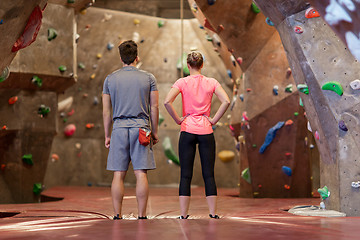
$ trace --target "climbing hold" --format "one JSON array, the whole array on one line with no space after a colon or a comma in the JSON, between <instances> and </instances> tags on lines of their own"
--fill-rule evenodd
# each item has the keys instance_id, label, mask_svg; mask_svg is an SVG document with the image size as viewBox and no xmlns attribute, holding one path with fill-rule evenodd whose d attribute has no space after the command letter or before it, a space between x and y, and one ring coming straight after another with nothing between
<instances>
[{"instance_id":1,"label":"climbing hold","mask_svg":"<svg viewBox=\"0 0 360 240\"><path fill-rule=\"evenodd\" d=\"M42 85L42 79L35 75L34 75L31 80L31 82L35 85L40 88Z\"/></svg>"},{"instance_id":2,"label":"climbing hold","mask_svg":"<svg viewBox=\"0 0 360 240\"><path fill-rule=\"evenodd\" d=\"M165 119L164 119L163 115L159 112L159 117L158 126L160 126Z\"/></svg>"},{"instance_id":3,"label":"climbing hold","mask_svg":"<svg viewBox=\"0 0 360 240\"><path fill-rule=\"evenodd\" d=\"M350 87L354 90L356 90L360 89L360 80L358 79L355 80L350 83Z\"/></svg>"},{"instance_id":4,"label":"climbing hold","mask_svg":"<svg viewBox=\"0 0 360 240\"><path fill-rule=\"evenodd\" d=\"M1 171L4 171L6 167L6 164L1 164Z\"/></svg>"},{"instance_id":5,"label":"climbing hold","mask_svg":"<svg viewBox=\"0 0 360 240\"><path fill-rule=\"evenodd\" d=\"M211 5L215 4L216 0L208 0L208 4Z\"/></svg>"},{"instance_id":6,"label":"climbing hold","mask_svg":"<svg viewBox=\"0 0 360 240\"><path fill-rule=\"evenodd\" d=\"M3 24L4 20L3 22L3 19L0 20L0 25Z\"/></svg>"},{"instance_id":7,"label":"climbing hold","mask_svg":"<svg viewBox=\"0 0 360 240\"><path fill-rule=\"evenodd\" d=\"M60 65L62 66L58 66L60 67L58 68L61 73L65 72L67 69L67 67L63 65Z\"/></svg>"},{"instance_id":8,"label":"climbing hold","mask_svg":"<svg viewBox=\"0 0 360 240\"><path fill-rule=\"evenodd\" d=\"M305 84L298 84L297 87L299 91L307 95L309 94L308 86Z\"/></svg>"},{"instance_id":9,"label":"climbing hold","mask_svg":"<svg viewBox=\"0 0 360 240\"><path fill-rule=\"evenodd\" d=\"M231 77L232 79L232 74L231 69L230 71L228 68L227 73L230 79Z\"/></svg>"},{"instance_id":10,"label":"climbing hold","mask_svg":"<svg viewBox=\"0 0 360 240\"><path fill-rule=\"evenodd\" d=\"M70 137L71 136L75 133L76 129L76 126L73 124L68 124L64 129L64 133L66 137Z\"/></svg>"},{"instance_id":11,"label":"climbing hold","mask_svg":"<svg viewBox=\"0 0 360 240\"><path fill-rule=\"evenodd\" d=\"M102 54L100 53L99 53L96 55L97 59L101 59L102 58Z\"/></svg>"},{"instance_id":12,"label":"climbing hold","mask_svg":"<svg viewBox=\"0 0 360 240\"><path fill-rule=\"evenodd\" d=\"M75 3L75 0L67 0L67 3Z\"/></svg>"},{"instance_id":13,"label":"climbing hold","mask_svg":"<svg viewBox=\"0 0 360 240\"><path fill-rule=\"evenodd\" d=\"M353 188L359 188L360 186L360 181L356 181L358 182L352 182L351 185Z\"/></svg>"},{"instance_id":14,"label":"climbing hold","mask_svg":"<svg viewBox=\"0 0 360 240\"><path fill-rule=\"evenodd\" d=\"M224 151L220 151L218 154L218 156L222 162L229 162L233 160L235 156L235 153L233 151L227 150L222 150Z\"/></svg>"},{"instance_id":15,"label":"climbing hold","mask_svg":"<svg viewBox=\"0 0 360 240\"><path fill-rule=\"evenodd\" d=\"M251 92L253 90L251 88L247 88L246 90L247 92Z\"/></svg>"},{"instance_id":16,"label":"climbing hold","mask_svg":"<svg viewBox=\"0 0 360 240\"><path fill-rule=\"evenodd\" d=\"M177 69L181 71L181 66L182 68L182 70L184 74L184 76L188 76L190 74L189 70L187 66L187 55L186 53L182 53L184 54L178 59L177 64ZM181 63L182 60L182 65Z\"/></svg>"},{"instance_id":17,"label":"climbing hold","mask_svg":"<svg viewBox=\"0 0 360 240\"><path fill-rule=\"evenodd\" d=\"M57 154L53 153L51 156L52 163L53 162L58 161L59 160L59 156Z\"/></svg>"},{"instance_id":18,"label":"climbing hold","mask_svg":"<svg viewBox=\"0 0 360 240\"><path fill-rule=\"evenodd\" d=\"M270 26L274 26L274 24L270 19L268 16L266 19L266 23Z\"/></svg>"},{"instance_id":19,"label":"climbing hold","mask_svg":"<svg viewBox=\"0 0 360 240\"><path fill-rule=\"evenodd\" d=\"M82 69L83 71L85 68L85 67L84 63L80 62L78 64L78 68Z\"/></svg>"},{"instance_id":20,"label":"climbing hold","mask_svg":"<svg viewBox=\"0 0 360 240\"><path fill-rule=\"evenodd\" d=\"M99 104L99 100L98 97L95 96L93 99L93 105L98 105Z\"/></svg>"},{"instance_id":21,"label":"climbing hold","mask_svg":"<svg viewBox=\"0 0 360 240\"><path fill-rule=\"evenodd\" d=\"M140 24L140 20L138 19L134 19L133 21L134 25L139 25Z\"/></svg>"},{"instance_id":22,"label":"climbing hold","mask_svg":"<svg viewBox=\"0 0 360 240\"><path fill-rule=\"evenodd\" d=\"M305 17L308 18L313 18L320 17L320 16L319 12L312 7L311 7L307 9L305 13Z\"/></svg>"},{"instance_id":23,"label":"climbing hold","mask_svg":"<svg viewBox=\"0 0 360 240\"><path fill-rule=\"evenodd\" d=\"M325 208L325 204L322 200L322 202L320 202L320 207L321 209L325 209L326 207Z\"/></svg>"},{"instance_id":24,"label":"climbing hold","mask_svg":"<svg viewBox=\"0 0 360 240\"><path fill-rule=\"evenodd\" d=\"M309 147L311 149L315 148L316 147L312 144L310 144Z\"/></svg>"},{"instance_id":25,"label":"climbing hold","mask_svg":"<svg viewBox=\"0 0 360 240\"><path fill-rule=\"evenodd\" d=\"M255 148L258 146L256 144L252 144L252 147Z\"/></svg>"},{"instance_id":26,"label":"climbing hold","mask_svg":"<svg viewBox=\"0 0 360 240\"><path fill-rule=\"evenodd\" d=\"M276 133L279 129L283 127L284 123L284 122L281 121L279 122L271 128L269 129L265 138L265 140L259 151L259 153L261 153L262 154L270 144L272 142L276 135Z\"/></svg>"},{"instance_id":27,"label":"climbing hold","mask_svg":"<svg viewBox=\"0 0 360 240\"><path fill-rule=\"evenodd\" d=\"M306 147L308 144L308 137L305 137L304 140Z\"/></svg>"},{"instance_id":28,"label":"climbing hold","mask_svg":"<svg viewBox=\"0 0 360 240\"><path fill-rule=\"evenodd\" d=\"M174 163L178 165L180 165L179 159L172 147L170 138L169 137L165 137L164 142L163 140L162 146L164 150L164 152L167 158L168 158Z\"/></svg>"},{"instance_id":29,"label":"climbing hold","mask_svg":"<svg viewBox=\"0 0 360 240\"><path fill-rule=\"evenodd\" d=\"M87 123L86 126L87 129L95 128L93 127L95 126L94 123Z\"/></svg>"},{"instance_id":30,"label":"climbing hold","mask_svg":"<svg viewBox=\"0 0 360 240\"><path fill-rule=\"evenodd\" d=\"M3 82L4 81L9 77L10 73L9 67L6 66L3 71L1 75L0 76L0 82Z\"/></svg>"},{"instance_id":31,"label":"climbing hold","mask_svg":"<svg viewBox=\"0 0 360 240\"><path fill-rule=\"evenodd\" d=\"M242 57L238 57L237 60L238 64L241 65L243 61Z\"/></svg>"},{"instance_id":32,"label":"climbing hold","mask_svg":"<svg viewBox=\"0 0 360 240\"><path fill-rule=\"evenodd\" d=\"M335 81L331 81L326 83L322 86L322 90L330 90L336 93L340 96L344 95L343 94L343 89L340 83Z\"/></svg>"},{"instance_id":33,"label":"climbing hold","mask_svg":"<svg viewBox=\"0 0 360 240\"><path fill-rule=\"evenodd\" d=\"M249 168L245 168L241 173L241 176L244 180L250 184L251 184L251 178Z\"/></svg>"},{"instance_id":34,"label":"climbing hold","mask_svg":"<svg viewBox=\"0 0 360 240\"><path fill-rule=\"evenodd\" d=\"M75 110L73 109L67 113L67 116L72 116L75 112Z\"/></svg>"},{"instance_id":35,"label":"climbing hold","mask_svg":"<svg viewBox=\"0 0 360 240\"><path fill-rule=\"evenodd\" d=\"M65 111L69 109L70 109L71 106L73 102L73 97L69 97L63 100L58 103L58 111L61 112Z\"/></svg>"},{"instance_id":36,"label":"climbing hold","mask_svg":"<svg viewBox=\"0 0 360 240\"><path fill-rule=\"evenodd\" d=\"M236 61L234 56L232 55L230 55L230 59L234 67L236 67Z\"/></svg>"},{"instance_id":37,"label":"climbing hold","mask_svg":"<svg viewBox=\"0 0 360 240\"><path fill-rule=\"evenodd\" d=\"M48 28L48 41L50 41L56 38L57 36L57 31L53 28Z\"/></svg>"},{"instance_id":38,"label":"climbing hold","mask_svg":"<svg viewBox=\"0 0 360 240\"><path fill-rule=\"evenodd\" d=\"M251 7L253 11L253 12L258 13L260 13L260 10L257 5L253 2L252 3Z\"/></svg>"},{"instance_id":39,"label":"climbing hold","mask_svg":"<svg viewBox=\"0 0 360 240\"><path fill-rule=\"evenodd\" d=\"M289 126L293 125L294 122L292 122L294 121L290 119L285 122L285 126Z\"/></svg>"},{"instance_id":40,"label":"climbing hold","mask_svg":"<svg viewBox=\"0 0 360 240\"><path fill-rule=\"evenodd\" d=\"M96 75L94 72L90 77L90 79L93 79L91 80L95 79Z\"/></svg>"},{"instance_id":41,"label":"climbing hold","mask_svg":"<svg viewBox=\"0 0 360 240\"><path fill-rule=\"evenodd\" d=\"M304 30L303 29L301 26L295 26L294 29L295 33L299 34L303 33Z\"/></svg>"},{"instance_id":42,"label":"climbing hold","mask_svg":"<svg viewBox=\"0 0 360 240\"><path fill-rule=\"evenodd\" d=\"M247 115L247 113L245 110L242 114L242 121L249 121L249 119Z\"/></svg>"},{"instance_id":43,"label":"climbing hold","mask_svg":"<svg viewBox=\"0 0 360 240\"><path fill-rule=\"evenodd\" d=\"M299 98L299 104L301 107L305 107L304 106L303 102L301 98Z\"/></svg>"},{"instance_id":44,"label":"climbing hold","mask_svg":"<svg viewBox=\"0 0 360 240\"><path fill-rule=\"evenodd\" d=\"M22 156L22 158L23 162L29 165L33 165L34 164L33 161L32 154L26 154Z\"/></svg>"},{"instance_id":45,"label":"climbing hold","mask_svg":"<svg viewBox=\"0 0 360 240\"><path fill-rule=\"evenodd\" d=\"M15 52L30 45L31 44L35 41L38 33L40 29L42 21L42 11L39 6L36 6L33 10L29 18L24 30L22 34L17 40L14 44L12 48L12 52Z\"/></svg>"},{"instance_id":46,"label":"climbing hold","mask_svg":"<svg viewBox=\"0 0 360 240\"><path fill-rule=\"evenodd\" d=\"M346 126L344 121L342 120L340 120L338 126L339 124L339 128L344 131L348 131L348 128Z\"/></svg>"},{"instance_id":47,"label":"climbing hold","mask_svg":"<svg viewBox=\"0 0 360 240\"><path fill-rule=\"evenodd\" d=\"M273 88L273 93L274 95L278 95L279 86L277 85L276 84Z\"/></svg>"},{"instance_id":48,"label":"climbing hold","mask_svg":"<svg viewBox=\"0 0 360 240\"><path fill-rule=\"evenodd\" d=\"M289 68L291 67L287 68L286 74L286 78L289 78L291 76L292 72L291 68Z\"/></svg>"},{"instance_id":49,"label":"climbing hold","mask_svg":"<svg viewBox=\"0 0 360 240\"><path fill-rule=\"evenodd\" d=\"M78 43L78 41L80 37L81 36L77 33L76 35L75 33L75 42Z\"/></svg>"},{"instance_id":50,"label":"climbing hold","mask_svg":"<svg viewBox=\"0 0 360 240\"><path fill-rule=\"evenodd\" d=\"M108 42L107 47L107 48L109 51L113 49L114 48L114 44L110 42Z\"/></svg>"},{"instance_id":51,"label":"climbing hold","mask_svg":"<svg viewBox=\"0 0 360 240\"><path fill-rule=\"evenodd\" d=\"M282 166L282 171L288 176L292 176L292 169L290 167L286 166Z\"/></svg>"},{"instance_id":52,"label":"climbing hold","mask_svg":"<svg viewBox=\"0 0 360 240\"><path fill-rule=\"evenodd\" d=\"M50 107L46 106L43 104L41 104L38 109L38 114L42 117L46 117L50 111Z\"/></svg>"},{"instance_id":53,"label":"climbing hold","mask_svg":"<svg viewBox=\"0 0 360 240\"><path fill-rule=\"evenodd\" d=\"M293 90L292 89L293 85L291 84L287 85L285 88L285 92L293 93L292 92Z\"/></svg>"},{"instance_id":54,"label":"climbing hold","mask_svg":"<svg viewBox=\"0 0 360 240\"><path fill-rule=\"evenodd\" d=\"M319 135L318 131L315 131L314 135L315 139L319 140L320 139L320 135Z\"/></svg>"},{"instance_id":55,"label":"climbing hold","mask_svg":"<svg viewBox=\"0 0 360 240\"><path fill-rule=\"evenodd\" d=\"M139 42L140 38L140 34L137 32L133 32L132 40L137 43Z\"/></svg>"},{"instance_id":56,"label":"climbing hold","mask_svg":"<svg viewBox=\"0 0 360 240\"><path fill-rule=\"evenodd\" d=\"M300 114L298 112L294 112L294 116L298 116Z\"/></svg>"},{"instance_id":57,"label":"climbing hold","mask_svg":"<svg viewBox=\"0 0 360 240\"><path fill-rule=\"evenodd\" d=\"M165 23L165 21L164 20L160 20L157 22L158 28L159 28L163 27Z\"/></svg>"},{"instance_id":58,"label":"climbing hold","mask_svg":"<svg viewBox=\"0 0 360 240\"><path fill-rule=\"evenodd\" d=\"M204 21L203 26L208 29L212 31L212 32L216 32L216 30L215 30L207 19L208 18L204 18ZM214 39L217 40L216 37L217 36L213 36ZM218 46L220 46L219 43ZM220 40L219 41L220 43Z\"/></svg>"},{"instance_id":59,"label":"climbing hold","mask_svg":"<svg viewBox=\"0 0 360 240\"><path fill-rule=\"evenodd\" d=\"M224 26L221 24L219 25L218 25L217 29L217 33L218 33L224 30ZM231 53L234 51L230 51Z\"/></svg>"},{"instance_id":60,"label":"climbing hold","mask_svg":"<svg viewBox=\"0 0 360 240\"><path fill-rule=\"evenodd\" d=\"M286 152L285 155L286 157L290 157L291 155L291 153L290 152Z\"/></svg>"},{"instance_id":61,"label":"climbing hold","mask_svg":"<svg viewBox=\"0 0 360 240\"><path fill-rule=\"evenodd\" d=\"M285 189L289 190L290 189L290 185L285 184L284 187Z\"/></svg>"},{"instance_id":62,"label":"climbing hold","mask_svg":"<svg viewBox=\"0 0 360 240\"><path fill-rule=\"evenodd\" d=\"M309 120L307 123L307 128L311 133L312 131L312 130Z\"/></svg>"},{"instance_id":63,"label":"climbing hold","mask_svg":"<svg viewBox=\"0 0 360 240\"><path fill-rule=\"evenodd\" d=\"M33 188L33 193L37 195L38 195L42 192L43 188L41 183L34 183Z\"/></svg>"},{"instance_id":64,"label":"climbing hold","mask_svg":"<svg viewBox=\"0 0 360 240\"><path fill-rule=\"evenodd\" d=\"M323 200L324 200L330 196L330 192L327 187L327 186L322 187L324 188L319 188L318 191Z\"/></svg>"},{"instance_id":65,"label":"climbing hold","mask_svg":"<svg viewBox=\"0 0 360 240\"><path fill-rule=\"evenodd\" d=\"M235 146L236 150L239 151L240 151L240 142L237 142Z\"/></svg>"},{"instance_id":66,"label":"climbing hold","mask_svg":"<svg viewBox=\"0 0 360 240\"><path fill-rule=\"evenodd\" d=\"M9 98L8 103L10 105L12 105L16 103L18 99L18 97L16 96L12 96L14 97Z\"/></svg>"},{"instance_id":67,"label":"climbing hold","mask_svg":"<svg viewBox=\"0 0 360 240\"><path fill-rule=\"evenodd\" d=\"M235 95L234 95L230 105L230 111L232 111L234 106L235 106L236 100L237 100L237 96Z\"/></svg>"},{"instance_id":68,"label":"climbing hold","mask_svg":"<svg viewBox=\"0 0 360 240\"><path fill-rule=\"evenodd\" d=\"M2 128L2 130L7 130L7 126L5 124Z\"/></svg>"},{"instance_id":69,"label":"climbing hold","mask_svg":"<svg viewBox=\"0 0 360 240\"><path fill-rule=\"evenodd\" d=\"M240 94L239 97L241 101L244 101L244 94Z\"/></svg>"},{"instance_id":70,"label":"climbing hold","mask_svg":"<svg viewBox=\"0 0 360 240\"><path fill-rule=\"evenodd\" d=\"M81 149L81 143L76 143L75 146L76 149Z\"/></svg>"}]
</instances>

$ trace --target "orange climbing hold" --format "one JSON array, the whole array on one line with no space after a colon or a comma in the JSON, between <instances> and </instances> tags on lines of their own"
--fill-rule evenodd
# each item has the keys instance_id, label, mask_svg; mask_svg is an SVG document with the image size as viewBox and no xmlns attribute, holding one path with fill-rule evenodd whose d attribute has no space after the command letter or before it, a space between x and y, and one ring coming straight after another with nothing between
<instances>
[{"instance_id":1,"label":"orange climbing hold","mask_svg":"<svg viewBox=\"0 0 360 240\"><path fill-rule=\"evenodd\" d=\"M14 96L10 98L9 99L8 101L9 105L12 105L17 102L18 98L17 96Z\"/></svg>"},{"instance_id":2,"label":"orange climbing hold","mask_svg":"<svg viewBox=\"0 0 360 240\"><path fill-rule=\"evenodd\" d=\"M54 153L54 154L51 155L51 159L54 161L58 161L59 160L59 156L58 155Z\"/></svg>"},{"instance_id":3,"label":"orange climbing hold","mask_svg":"<svg viewBox=\"0 0 360 240\"><path fill-rule=\"evenodd\" d=\"M94 127L94 123L87 123L86 126L87 129L90 129Z\"/></svg>"},{"instance_id":4,"label":"orange climbing hold","mask_svg":"<svg viewBox=\"0 0 360 240\"><path fill-rule=\"evenodd\" d=\"M320 17L320 15L318 11L312 7L310 7L310 8L306 10L305 15L306 18L313 18Z\"/></svg>"},{"instance_id":5,"label":"orange climbing hold","mask_svg":"<svg viewBox=\"0 0 360 240\"><path fill-rule=\"evenodd\" d=\"M285 122L285 126L291 126L294 122L290 119Z\"/></svg>"},{"instance_id":6,"label":"orange climbing hold","mask_svg":"<svg viewBox=\"0 0 360 240\"><path fill-rule=\"evenodd\" d=\"M7 130L7 126L5 124L2 128L2 130Z\"/></svg>"},{"instance_id":7,"label":"orange climbing hold","mask_svg":"<svg viewBox=\"0 0 360 240\"><path fill-rule=\"evenodd\" d=\"M286 184L284 186L285 189L289 190L290 188L290 186Z\"/></svg>"}]
</instances>

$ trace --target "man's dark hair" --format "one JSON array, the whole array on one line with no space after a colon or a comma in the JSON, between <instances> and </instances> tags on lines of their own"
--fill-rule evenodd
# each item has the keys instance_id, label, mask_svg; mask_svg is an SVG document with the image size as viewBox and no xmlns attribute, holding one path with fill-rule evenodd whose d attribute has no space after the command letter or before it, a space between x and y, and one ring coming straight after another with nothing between
<instances>
[{"instance_id":1,"label":"man's dark hair","mask_svg":"<svg viewBox=\"0 0 360 240\"><path fill-rule=\"evenodd\" d=\"M124 41L124 42L120 44L118 48L119 48L120 56L123 62L128 65L134 62L136 58L138 55L137 45L134 41L130 40L126 41Z\"/></svg>"}]
</instances>

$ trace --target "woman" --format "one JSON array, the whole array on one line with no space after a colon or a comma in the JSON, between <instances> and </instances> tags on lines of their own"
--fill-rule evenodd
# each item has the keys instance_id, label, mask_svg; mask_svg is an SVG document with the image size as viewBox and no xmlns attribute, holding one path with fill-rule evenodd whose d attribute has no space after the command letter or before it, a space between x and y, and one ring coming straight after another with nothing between
<instances>
[{"instance_id":1,"label":"woman","mask_svg":"<svg viewBox=\"0 0 360 240\"><path fill-rule=\"evenodd\" d=\"M179 197L181 213L180 219L186 219L189 217L188 212L190 201L190 188L193 171L193 166L196 149L196 144L198 144L201 162L203 179L204 179L206 196L207 201L211 218L220 218L216 214L216 208L217 190L214 177L215 151L215 141L213 133L212 125L216 124L228 108L230 101L226 93L217 80L201 75L201 70L203 66L203 58L201 53L197 52L191 52L187 57L187 64L190 72L190 76L177 80L169 92L165 100L165 107L177 124L181 125L181 132L179 142L179 154L181 170L181 177L179 189ZM172 104L180 92L182 95L183 117L179 117ZM214 117L210 117L211 102L213 93L219 98L221 104Z\"/></svg>"}]
</instances>

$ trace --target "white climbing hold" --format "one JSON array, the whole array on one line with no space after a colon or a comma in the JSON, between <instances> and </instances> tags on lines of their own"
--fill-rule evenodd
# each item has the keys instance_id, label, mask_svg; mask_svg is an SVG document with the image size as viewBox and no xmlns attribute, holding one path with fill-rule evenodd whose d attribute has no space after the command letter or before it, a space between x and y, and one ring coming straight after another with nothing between
<instances>
[{"instance_id":1,"label":"white climbing hold","mask_svg":"<svg viewBox=\"0 0 360 240\"><path fill-rule=\"evenodd\" d=\"M137 32L133 32L132 40L137 43L138 43L140 38L140 34Z\"/></svg>"},{"instance_id":2,"label":"white climbing hold","mask_svg":"<svg viewBox=\"0 0 360 240\"><path fill-rule=\"evenodd\" d=\"M324 202L320 202L320 207L321 209L325 209L325 203Z\"/></svg>"},{"instance_id":3,"label":"white climbing hold","mask_svg":"<svg viewBox=\"0 0 360 240\"><path fill-rule=\"evenodd\" d=\"M73 97L69 97L63 100L58 103L58 111L61 112L66 111L70 109L73 102Z\"/></svg>"},{"instance_id":4,"label":"white climbing hold","mask_svg":"<svg viewBox=\"0 0 360 240\"><path fill-rule=\"evenodd\" d=\"M354 90L356 90L360 89L360 80L358 79L355 80L350 83L350 87Z\"/></svg>"},{"instance_id":5,"label":"white climbing hold","mask_svg":"<svg viewBox=\"0 0 360 240\"><path fill-rule=\"evenodd\" d=\"M311 133L312 131L312 130L309 120L307 123L307 128Z\"/></svg>"},{"instance_id":6,"label":"white climbing hold","mask_svg":"<svg viewBox=\"0 0 360 240\"><path fill-rule=\"evenodd\" d=\"M359 188L360 186L360 181L356 181L358 182L352 182L351 185L353 188Z\"/></svg>"}]
</instances>

